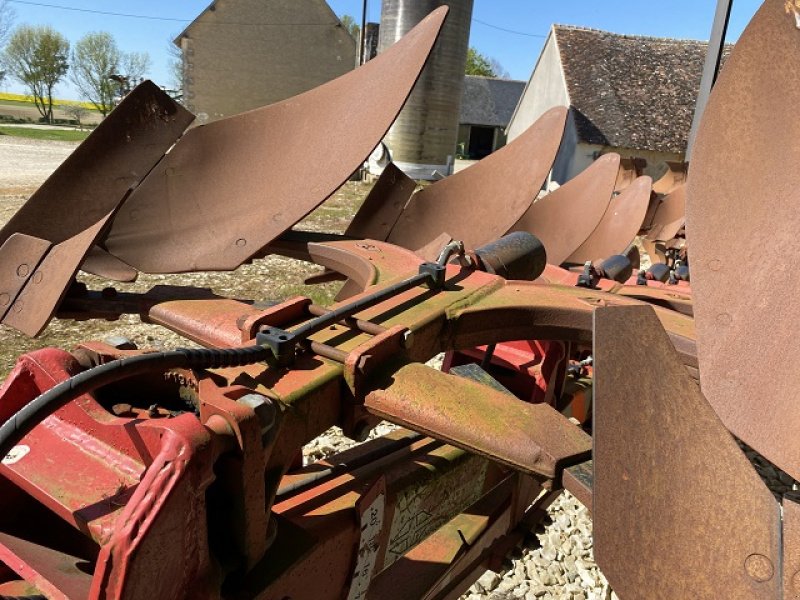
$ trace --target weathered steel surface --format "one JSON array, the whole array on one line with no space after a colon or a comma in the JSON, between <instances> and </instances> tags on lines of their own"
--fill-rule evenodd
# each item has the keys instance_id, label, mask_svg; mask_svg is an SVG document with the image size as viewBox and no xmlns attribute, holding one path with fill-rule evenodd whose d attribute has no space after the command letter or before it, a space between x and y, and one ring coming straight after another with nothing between
<instances>
[{"instance_id":1,"label":"weathered steel surface","mask_svg":"<svg viewBox=\"0 0 800 600\"><path fill-rule=\"evenodd\" d=\"M377 389L366 396L365 405L370 412L470 451L488 457L526 473L554 477L564 467L581 462L590 456L591 438L549 405L526 403L508 394L474 381L443 373L420 364L409 364L394 372L384 389Z\"/></svg>"},{"instance_id":2,"label":"weathered steel surface","mask_svg":"<svg viewBox=\"0 0 800 600\"><path fill-rule=\"evenodd\" d=\"M682 162L666 161L667 170L663 176L653 183L653 191L657 194L663 195L671 193L676 187L685 183L686 179L686 174L687 164Z\"/></svg>"},{"instance_id":3,"label":"weathered steel surface","mask_svg":"<svg viewBox=\"0 0 800 600\"><path fill-rule=\"evenodd\" d=\"M2 322L30 336L36 336L47 326L77 272L82 258L98 240L114 213L113 209L96 223L73 237L54 245L34 269L30 271L25 284Z\"/></svg>"},{"instance_id":4,"label":"weathered steel surface","mask_svg":"<svg viewBox=\"0 0 800 600\"><path fill-rule=\"evenodd\" d=\"M70 155L42 185L0 231L0 245L12 234L18 232L48 240L56 244L75 236L92 226L117 205L129 189L141 181L193 120L193 115L176 103L150 81L145 81L131 92Z\"/></svg>"},{"instance_id":5,"label":"weathered steel surface","mask_svg":"<svg viewBox=\"0 0 800 600\"><path fill-rule=\"evenodd\" d=\"M686 190L685 186L681 184L674 188L666 197L662 199L655 212L650 230L647 233L646 238L651 241L661 241L665 242L674 238L685 223L686 197Z\"/></svg>"},{"instance_id":6,"label":"weathered steel surface","mask_svg":"<svg viewBox=\"0 0 800 600\"><path fill-rule=\"evenodd\" d=\"M124 282L132 282L136 280L138 276L138 271L115 257L99 246L93 246L89 251L80 267L82 271L117 281Z\"/></svg>"},{"instance_id":7,"label":"weathered steel surface","mask_svg":"<svg viewBox=\"0 0 800 600\"><path fill-rule=\"evenodd\" d=\"M39 264L49 250L51 245L49 241L19 233L13 233L0 247L0 264L2 268L0 272L0 322L13 304L26 282L30 274Z\"/></svg>"},{"instance_id":8,"label":"weathered steel surface","mask_svg":"<svg viewBox=\"0 0 800 600\"><path fill-rule=\"evenodd\" d=\"M601 221L611 201L619 169L619 155L611 153L601 156L585 170L556 190L533 203L517 222L509 231L528 231L537 236L543 243L547 252L548 263L560 265L586 241Z\"/></svg>"},{"instance_id":9,"label":"weathered steel surface","mask_svg":"<svg viewBox=\"0 0 800 600\"><path fill-rule=\"evenodd\" d=\"M791 274L792 259L800 253L800 239L797 234L800 197L800 120L796 111L800 103L800 35L793 7L781 0L766 0L738 42L713 91L697 136L687 194L687 231L692 254L692 274L703 392L726 426L735 434L793 477L800 480L800 417L792 377L767 375L794 353L800 280Z\"/></svg>"},{"instance_id":10,"label":"weathered steel surface","mask_svg":"<svg viewBox=\"0 0 800 600\"><path fill-rule=\"evenodd\" d=\"M357 238L385 240L389 234L413 193L416 187L416 182L408 176L393 163L389 163L384 169L379 178L348 226L345 232L346 236Z\"/></svg>"},{"instance_id":11,"label":"weathered steel surface","mask_svg":"<svg viewBox=\"0 0 800 600\"><path fill-rule=\"evenodd\" d=\"M782 503L783 527L782 534L783 548L783 600L800 600L800 504L797 503L798 497L796 493L789 496L784 496Z\"/></svg>"},{"instance_id":12,"label":"weathered steel surface","mask_svg":"<svg viewBox=\"0 0 800 600\"><path fill-rule=\"evenodd\" d=\"M778 504L683 367L651 307L607 307L595 311L594 352L594 468L593 511L595 556L610 584L621 598L751 599L780 597L780 514Z\"/></svg>"},{"instance_id":13,"label":"weathered steel surface","mask_svg":"<svg viewBox=\"0 0 800 600\"><path fill-rule=\"evenodd\" d=\"M318 206L348 179L380 141L401 109L421 71L443 23L448 8L443 7L433 12L394 46L356 70L291 99L191 129L127 201L116 220L106 243L109 252L142 271L158 273L235 269ZM297 167L306 163L311 150L324 157L324 163L298 175Z\"/></svg>"},{"instance_id":14,"label":"weathered steel surface","mask_svg":"<svg viewBox=\"0 0 800 600\"><path fill-rule=\"evenodd\" d=\"M17 251L13 255L3 253L0 265L0 280L17 273L21 265L28 265L25 287L3 322L34 336L45 326L82 261L100 234L109 217L124 200L129 189L141 181L188 126L194 117L149 81L136 87L124 100L59 167L0 231L0 243L5 243L15 232L35 237L54 245L47 256ZM38 269L32 268L42 260ZM34 285L37 291L28 290Z\"/></svg>"},{"instance_id":15,"label":"weathered steel surface","mask_svg":"<svg viewBox=\"0 0 800 600\"><path fill-rule=\"evenodd\" d=\"M422 248L445 231L465 243L467 248L479 247L499 238L513 226L535 199L549 173L560 144L566 120L567 108L557 107L544 114L525 132L509 144L471 167L428 186L413 196L386 241L414 250Z\"/></svg>"},{"instance_id":16,"label":"weathered steel surface","mask_svg":"<svg viewBox=\"0 0 800 600\"><path fill-rule=\"evenodd\" d=\"M621 160L614 191L620 192L633 183L641 175L643 170L646 165L645 161L642 159L622 158Z\"/></svg>"},{"instance_id":17,"label":"weathered steel surface","mask_svg":"<svg viewBox=\"0 0 800 600\"><path fill-rule=\"evenodd\" d=\"M580 247L567 258L567 262L580 263L602 259L625 251L640 229L646 212L651 191L652 179L646 176L638 178L621 192L618 196L612 199L602 219L590 236Z\"/></svg>"}]
</instances>

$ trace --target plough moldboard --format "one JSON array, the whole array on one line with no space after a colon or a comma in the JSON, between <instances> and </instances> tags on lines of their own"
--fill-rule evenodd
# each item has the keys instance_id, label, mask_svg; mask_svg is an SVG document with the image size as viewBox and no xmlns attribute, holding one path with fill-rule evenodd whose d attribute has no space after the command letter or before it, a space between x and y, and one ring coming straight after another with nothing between
<instances>
[{"instance_id":1,"label":"plough moldboard","mask_svg":"<svg viewBox=\"0 0 800 600\"><path fill-rule=\"evenodd\" d=\"M294 99L183 132L194 117L146 81L130 94L0 231L0 322L30 335L38 335L54 316L78 320L136 315L205 347L162 352L97 342L79 343L72 352L46 348L21 356L0 394L0 597L85 599L230 598L318 599L455 598L487 568L497 568L565 488L593 513L596 560L620 598L800 598L800 532L796 499L773 496L737 443L737 438L794 479L800 476L792 382L768 370L789 356L797 280L783 270L795 247L800 171L783 166L800 162L800 35L790 2L766 0L729 58L705 112L688 179L685 165L671 165L659 182L639 175L637 162L608 154L551 194L538 197L560 146L567 110L549 110L524 134L475 166L416 191L414 183L390 164L342 236L291 229L346 181L386 133L420 74L447 12L433 12L393 48L353 72ZM144 273L229 270L272 253L305 260L327 268L316 280L346 279L335 304L325 307L299 296L269 307L192 288L158 286L145 293L88 289L74 280L80 270L125 283ZM382 418L401 428L328 459L302 466L301 447L335 424L359 440ZM292 170L307 147L323 148L327 162L301 175ZM367 89L374 99L354 121L352 105ZM654 264L641 270L637 235ZM422 364L445 352L444 372ZM687 258L687 230L692 250L691 288Z\"/></svg>"}]
</instances>

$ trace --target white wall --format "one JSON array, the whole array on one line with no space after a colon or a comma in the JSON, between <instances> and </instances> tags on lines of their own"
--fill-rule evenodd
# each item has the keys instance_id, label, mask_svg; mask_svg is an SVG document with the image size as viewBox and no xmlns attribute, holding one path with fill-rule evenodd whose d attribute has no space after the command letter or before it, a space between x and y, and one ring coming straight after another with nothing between
<instances>
[{"instance_id":1,"label":"white wall","mask_svg":"<svg viewBox=\"0 0 800 600\"><path fill-rule=\"evenodd\" d=\"M570 106L570 101L554 33L552 29L537 63L521 97L507 130L509 142L522 133L544 113L555 106Z\"/></svg>"}]
</instances>

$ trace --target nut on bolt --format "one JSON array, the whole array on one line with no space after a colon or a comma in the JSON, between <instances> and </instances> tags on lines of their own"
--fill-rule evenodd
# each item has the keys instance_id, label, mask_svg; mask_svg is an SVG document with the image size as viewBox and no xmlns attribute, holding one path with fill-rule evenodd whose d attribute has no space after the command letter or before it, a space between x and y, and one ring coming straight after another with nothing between
<instances>
[{"instance_id":1,"label":"nut on bolt","mask_svg":"<svg viewBox=\"0 0 800 600\"><path fill-rule=\"evenodd\" d=\"M238 402L247 406L253 409L261 425L262 436L269 432L275 424L276 418L276 408L273 402L268 398L260 394L254 393L250 393L239 398Z\"/></svg>"}]
</instances>

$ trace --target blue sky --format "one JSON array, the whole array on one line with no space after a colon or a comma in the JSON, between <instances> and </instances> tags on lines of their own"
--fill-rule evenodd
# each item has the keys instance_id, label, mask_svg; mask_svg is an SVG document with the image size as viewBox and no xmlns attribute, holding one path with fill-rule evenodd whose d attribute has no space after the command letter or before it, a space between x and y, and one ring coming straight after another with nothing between
<instances>
[{"instance_id":1,"label":"blue sky","mask_svg":"<svg viewBox=\"0 0 800 600\"><path fill-rule=\"evenodd\" d=\"M716 4L716 0L676 0L660 3L643 0L573 0L569 2L548 0L474 0L473 22L471 26L470 43L482 53L496 59L515 79L528 79L551 24L556 23L584 26L622 33L693 39L708 39ZM210 0L175 0L168 3L157 0L117 1L79 0L8 0L17 14L16 23L50 24L74 43L87 32L102 30L110 32L124 51L147 51L151 58L152 66L149 76L161 85L169 84L167 47L170 39L207 6ZM734 0L728 41L735 40L760 4L760 0ZM337 15L350 14L360 22L362 0L328 0ZM368 19L379 22L381 0L368 0ZM57 88L59 98L77 98L77 94L67 82ZM102 11L154 17L149 19L98 14L90 11ZM5 83L5 91L24 92L23 88L12 80ZM81 9L63 10L55 6Z\"/></svg>"}]
</instances>

